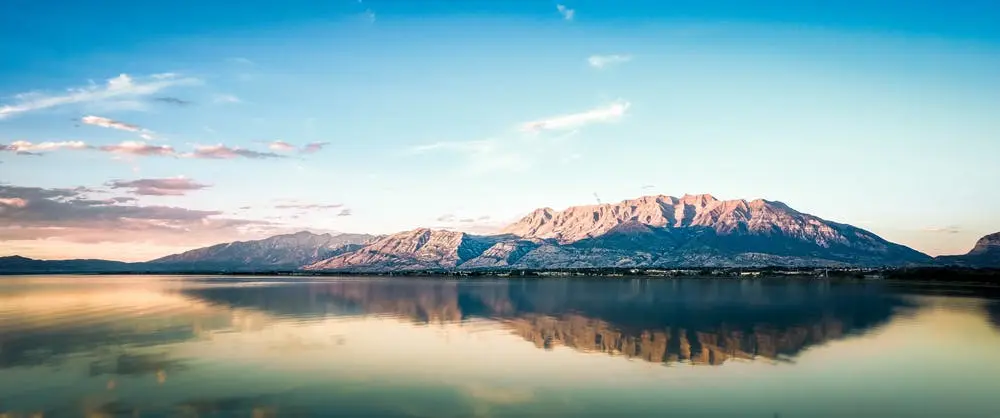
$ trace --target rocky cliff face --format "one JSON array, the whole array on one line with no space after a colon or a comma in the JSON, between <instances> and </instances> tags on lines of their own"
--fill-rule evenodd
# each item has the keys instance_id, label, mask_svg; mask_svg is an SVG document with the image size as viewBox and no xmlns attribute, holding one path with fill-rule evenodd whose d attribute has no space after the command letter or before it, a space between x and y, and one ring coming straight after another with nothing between
<instances>
[{"instance_id":1,"label":"rocky cliff face","mask_svg":"<svg viewBox=\"0 0 1000 418\"><path fill-rule=\"evenodd\" d=\"M985 268L1000 268L1000 231L980 238L972 249L967 254L951 256L941 256L934 259L941 264Z\"/></svg>"},{"instance_id":2,"label":"rocky cliff face","mask_svg":"<svg viewBox=\"0 0 1000 418\"><path fill-rule=\"evenodd\" d=\"M603 236L614 231L621 235L648 235L660 230L688 229L713 231L715 235L755 236L787 238L827 248L841 246L872 252L887 252L891 244L868 232L846 225L829 222L814 216L798 212L782 203L759 199L750 201L742 200L721 201L707 194L678 197L668 196L648 196L613 204L571 207L559 213L547 208L537 210L506 228L502 232L528 238L554 239L563 245Z\"/></svg>"},{"instance_id":3,"label":"rocky cliff face","mask_svg":"<svg viewBox=\"0 0 1000 418\"><path fill-rule=\"evenodd\" d=\"M975 246L967 255L972 255L995 254L1000 253L1000 232L987 235L978 240Z\"/></svg>"},{"instance_id":4,"label":"rocky cliff face","mask_svg":"<svg viewBox=\"0 0 1000 418\"><path fill-rule=\"evenodd\" d=\"M260 240L225 243L168 256L150 261L151 264L192 265L202 265L213 268L282 268L295 269L346 252L357 250L374 237L366 234L316 234L303 231L294 234L280 235Z\"/></svg>"},{"instance_id":5,"label":"rocky cliff face","mask_svg":"<svg viewBox=\"0 0 1000 418\"><path fill-rule=\"evenodd\" d=\"M760 199L720 201L710 195L648 196L613 204L572 207L560 212L547 208L538 209L503 230L501 235L484 237L455 232L420 229L385 237L359 250L310 265L309 270L386 270L514 267L539 269L550 268L685 266L794 266L901 265L931 261L930 257L906 247L888 242L872 233L852 226L828 221L795 210L782 203Z\"/></svg>"},{"instance_id":6,"label":"rocky cliff face","mask_svg":"<svg viewBox=\"0 0 1000 418\"><path fill-rule=\"evenodd\" d=\"M467 261L481 255L498 240L490 237L480 237L458 232L421 228L383 237L358 250L336 256L305 266L305 270L333 270L348 269L360 271L380 270L447 269L454 268L463 264Z\"/></svg>"}]
</instances>

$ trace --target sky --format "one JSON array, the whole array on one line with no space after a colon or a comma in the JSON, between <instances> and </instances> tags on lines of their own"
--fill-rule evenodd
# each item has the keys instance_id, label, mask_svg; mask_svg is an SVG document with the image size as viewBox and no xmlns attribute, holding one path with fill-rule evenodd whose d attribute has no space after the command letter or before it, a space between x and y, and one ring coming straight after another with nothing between
<instances>
[{"instance_id":1,"label":"sky","mask_svg":"<svg viewBox=\"0 0 1000 418\"><path fill-rule=\"evenodd\" d=\"M980 236L1000 230L1000 165L994 160L1000 153L1000 42L1000 4L992 1L843 1L833 5L794 1L531 1L360 0L244 2L238 7L184 0L165 5L117 1L50 2L7 0L0 9L0 254L48 258L98 258L144 260L204 245L296 231L390 233L422 226L489 234L538 207L560 208L653 195L711 194L720 199L770 199L828 220L852 224L932 255L965 253Z\"/></svg>"}]
</instances>

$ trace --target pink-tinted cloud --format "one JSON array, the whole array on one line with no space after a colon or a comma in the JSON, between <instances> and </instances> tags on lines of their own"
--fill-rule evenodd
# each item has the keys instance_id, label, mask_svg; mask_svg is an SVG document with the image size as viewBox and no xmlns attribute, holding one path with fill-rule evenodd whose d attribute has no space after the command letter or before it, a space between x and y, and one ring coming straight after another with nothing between
<instances>
[{"instance_id":1,"label":"pink-tinted cloud","mask_svg":"<svg viewBox=\"0 0 1000 418\"><path fill-rule=\"evenodd\" d=\"M119 242L152 243L159 245L201 245L220 242L248 236L258 237L280 229L280 225L264 221L221 217L222 211L188 209L179 207L127 204L127 198L91 199L89 189L53 189L0 185L0 241L24 241L51 240L80 243Z\"/></svg>"},{"instance_id":2,"label":"pink-tinted cloud","mask_svg":"<svg viewBox=\"0 0 1000 418\"><path fill-rule=\"evenodd\" d=\"M149 130L136 125L123 122L103 117L89 115L80 119L85 124L112 129L138 133L140 137L146 140L151 140L155 139L153 132Z\"/></svg>"},{"instance_id":3,"label":"pink-tinted cloud","mask_svg":"<svg viewBox=\"0 0 1000 418\"><path fill-rule=\"evenodd\" d=\"M137 156L166 156L202 159L233 159L237 158L260 159L270 159L287 158L286 156L271 152L264 152L236 147L232 147L221 144L208 146L196 146L192 152L181 152L168 145L158 145L150 144L144 141L124 141L117 144L95 147L80 141L51 142L33 143L26 141L16 141L9 144L0 144L0 151L14 152L21 155L39 155L43 152L62 150L94 150L122 155ZM320 149L322 145L312 145L316 149ZM302 152L306 152L304 148Z\"/></svg>"},{"instance_id":4,"label":"pink-tinted cloud","mask_svg":"<svg viewBox=\"0 0 1000 418\"><path fill-rule=\"evenodd\" d=\"M24 208L27 205L27 201L21 198L15 198L0 198L0 207Z\"/></svg>"},{"instance_id":5,"label":"pink-tinted cloud","mask_svg":"<svg viewBox=\"0 0 1000 418\"><path fill-rule=\"evenodd\" d=\"M274 141L269 143L268 148L274 151L287 152L293 151L297 148L295 146L289 143L280 140L278 141Z\"/></svg>"},{"instance_id":6,"label":"pink-tinted cloud","mask_svg":"<svg viewBox=\"0 0 1000 418\"><path fill-rule=\"evenodd\" d=\"M270 150L280 152L292 152L297 151L301 154L311 154L322 150L326 146L330 144L329 142L316 142L308 143L300 147L285 141L278 140L276 141L266 142Z\"/></svg>"},{"instance_id":7,"label":"pink-tinted cloud","mask_svg":"<svg viewBox=\"0 0 1000 418\"><path fill-rule=\"evenodd\" d=\"M261 152L235 147L229 147L221 144L210 146L197 146L193 152L184 154L185 157L203 159L231 159L243 157L244 158L257 159L284 158L284 156L270 152Z\"/></svg>"},{"instance_id":8,"label":"pink-tinted cloud","mask_svg":"<svg viewBox=\"0 0 1000 418\"><path fill-rule=\"evenodd\" d=\"M132 181L115 180L108 183L108 186L114 189L129 189L132 193L137 195L160 196L175 196L184 195L189 192L204 189L210 187L209 185L198 183L190 179L181 177L177 178L161 178L130 180Z\"/></svg>"},{"instance_id":9,"label":"pink-tinted cloud","mask_svg":"<svg viewBox=\"0 0 1000 418\"><path fill-rule=\"evenodd\" d=\"M125 141L119 144L115 145L100 146L99 150L112 153L118 154L138 156L175 156L176 152L171 146L161 145L153 145L138 141Z\"/></svg>"},{"instance_id":10,"label":"pink-tinted cloud","mask_svg":"<svg viewBox=\"0 0 1000 418\"><path fill-rule=\"evenodd\" d=\"M300 152L305 154L309 154L317 152L321 150L326 146L330 144L329 142L312 142L304 146Z\"/></svg>"},{"instance_id":11,"label":"pink-tinted cloud","mask_svg":"<svg viewBox=\"0 0 1000 418\"><path fill-rule=\"evenodd\" d=\"M15 141L9 144L0 144L0 151L4 151L13 152L24 155L38 155L39 153L66 149L67 150L80 150L91 148L82 141L72 141L50 142L33 143L28 141Z\"/></svg>"}]
</instances>

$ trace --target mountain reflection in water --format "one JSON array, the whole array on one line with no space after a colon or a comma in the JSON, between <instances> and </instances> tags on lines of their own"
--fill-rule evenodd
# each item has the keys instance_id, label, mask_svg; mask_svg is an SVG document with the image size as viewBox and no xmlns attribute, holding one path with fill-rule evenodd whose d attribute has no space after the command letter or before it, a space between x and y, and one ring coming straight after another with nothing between
<instances>
[{"instance_id":1,"label":"mountain reflection in water","mask_svg":"<svg viewBox=\"0 0 1000 418\"><path fill-rule=\"evenodd\" d=\"M930 286L914 289L876 281L845 283L814 281L671 279L420 280L416 279L135 276L38 276L0 278L0 416L172 417L181 416L549 417L670 416L786 418L885 417L996 417L1000 366L990 360L1000 348L1000 301L979 289Z\"/></svg>"},{"instance_id":2,"label":"mountain reflection in water","mask_svg":"<svg viewBox=\"0 0 1000 418\"><path fill-rule=\"evenodd\" d=\"M479 318L494 319L537 347L547 349L560 345L587 352L601 352L654 362L718 365L731 358L780 360L789 358L814 345L868 331L888 321L895 312L912 306L901 298L886 291L878 283L842 285L821 281L770 281L658 280L642 279L638 280L445 281L437 280L342 280L296 286L205 287L185 290L183 294L217 304L267 311L272 314L306 317L320 315L375 315L399 317L417 323L450 323Z\"/></svg>"}]
</instances>

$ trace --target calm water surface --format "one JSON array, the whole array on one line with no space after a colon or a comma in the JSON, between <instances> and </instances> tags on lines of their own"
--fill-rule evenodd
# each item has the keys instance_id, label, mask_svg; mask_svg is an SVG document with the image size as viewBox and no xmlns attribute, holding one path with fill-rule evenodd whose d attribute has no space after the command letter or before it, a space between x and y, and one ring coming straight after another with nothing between
<instances>
[{"instance_id":1,"label":"calm water surface","mask_svg":"<svg viewBox=\"0 0 1000 418\"><path fill-rule=\"evenodd\" d=\"M821 417L1000 417L1000 300L970 295L937 295L880 282L841 284L813 281L616 280L469 281L331 278L327 279L167 277L36 276L0 278L0 416L142 416L241 416L518 417L522 416Z\"/></svg>"}]
</instances>

